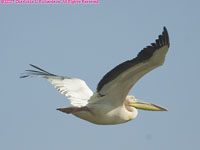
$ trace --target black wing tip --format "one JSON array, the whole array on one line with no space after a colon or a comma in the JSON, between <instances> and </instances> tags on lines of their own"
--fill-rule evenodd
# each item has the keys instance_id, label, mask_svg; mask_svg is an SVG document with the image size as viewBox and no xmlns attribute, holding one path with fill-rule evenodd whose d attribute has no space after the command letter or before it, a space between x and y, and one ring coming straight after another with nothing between
<instances>
[{"instance_id":1,"label":"black wing tip","mask_svg":"<svg viewBox=\"0 0 200 150\"><path fill-rule=\"evenodd\" d=\"M163 30L167 32L167 29L165 25L163 28Z\"/></svg>"},{"instance_id":2,"label":"black wing tip","mask_svg":"<svg viewBox=\"0 0 200 150\"><path fill-rule=\"evenodd\" d=\"M164 36L166 40L167 43L165 43L169 46L167 47L170 47L170 44L168 31L165 25L163 28L163 31L162 36Z\"/></svg>"},{"instance_id":3,"label":"black wing tip","mask_svg":"<svg viewBox=\"0 0 200 150\"><path fill-rule=\"evenodd\" d=\"M23 74L19 77L22 78L24 78L29 77L34 75L38 76L39 75L45 76L48 75L53 76L57 76L55 75L50 73L32 64L29 64L30 66L36 69L37 70L25 70L25 73L21 73Z\"/></svg>"},{"instance_id":4,"label":"black wing tip","mask_svg":"<svg viewBox=\"0 0 200 150\"><path fill-rule=\"evenodd\" d=\"M48 73L48 72L32 64L29 64L30 66L41 71Z\"/></svg>"},{"instance_id":5,"label":"black wing tip","mask_svg":"<svg viewBox=\"0 0 200 150\"><path fill-rule=\"evenodd\" d=\"M28 64L34 68L38 70L40 70L38 72L41 71L42 73L48 74L48 75L51 75L51 76L57 76L55 74L50 73L46 71L44 69L42 69L32 64ZM31 70L32 72L35 72L34 70ZM37 72L37 71L36 72Z\"/></svg>"},{"instance_id":6,"label":"black wing tip","mask_svg":"<svg viewBox=\"0 0 200 150\"><path fill-rule=\"evenodd\" d=\"M20 79L25 78L30 76L28 75L22 75L19 77Z\"/></svg>"},{"instance_id":7,"label":"black wing tip","mask_svg":"<svg viewBox=\"0 0 200 150\"><path fill-rule=\"evenodd\" d=\"M30 66L36 69L40 70L40 68L35 65L31 64L29 64Z\"/></svg>"},{"instance_id":8,"label":"black wing tip","mask_svg":"<svg viewBox=\"0 0 200 150\"><path fill-rule=\"evenodd\" d=\"M164 25L162 34L159 35L157 39L156 39L154 43L150 43L152 44L146 47L141 51L138 54L136 58L137 59L141 61L143 60L147 60L147 59L151 58L154 52L155 51L160 48L166 45L167 45L169 49L169 45L170 46L168 33L167 29Z\"/></svg>"}]
</instances>

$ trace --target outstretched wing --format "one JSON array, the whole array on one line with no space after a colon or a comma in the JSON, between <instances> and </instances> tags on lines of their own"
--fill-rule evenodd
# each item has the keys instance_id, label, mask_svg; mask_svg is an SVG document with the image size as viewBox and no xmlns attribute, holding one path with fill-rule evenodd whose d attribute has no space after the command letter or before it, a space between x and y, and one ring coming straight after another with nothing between
<instances>
[{"instance_id":1,"label":"outstretched wing","mask_svg":"<svg viewBox=\"0 0 200 150\"><path fill-rule=\"evenodd\" d=\"M137 56L137 57L131 60L129 60L117 66L105 75L101 80L98 85L97 89L97 93L98 93L103 96L107 96L116 98L119 100L125 100L125 98L132 87L137 81L147 73L154 69L155 68L162 65L164 62L166 53L167 53L170 44L169 42L169 38L168 33L166 27L164 27L164 30L155 43L152 43L151 46L148 46L141 51Z\"/></svg>"},{"instance_id":2,"label":"outstretched wing","mask_svg":"<svg viewBox=\"0 0 200 150\"><path fill-rule=\"evenodd\" d=\"M31 76L29 77L41 77L45 78L52 84L53 84L56 89L62 94L68 97L68 98L73 106L77 106L79 107L87 105L88 101L93 94L93 93L84 81L80 79L75 78L71 78L67 77L59 76L52 74L36 66L30 64L30 66L31 66L38 70L26 70L26 73L25 73L20 77L23 78Z\"/></svg>"}]
</instances>

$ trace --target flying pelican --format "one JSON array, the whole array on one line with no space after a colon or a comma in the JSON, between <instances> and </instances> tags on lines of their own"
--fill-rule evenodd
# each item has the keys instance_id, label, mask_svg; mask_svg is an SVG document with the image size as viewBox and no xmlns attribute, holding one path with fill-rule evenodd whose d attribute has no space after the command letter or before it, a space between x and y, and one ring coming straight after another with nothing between
<instances>
[{"instance_id":1,"label":"flying pelican","mask_svg":"<svg viewBox=\"0 0 200 150\"><path fill-rule=\"evenodd\" d=\"M26 72L22 74L21 78L30 77L42 77L48 80L59 92L67 97L70 101L73 106L65 108L58 108L57 110L68 114L72 114L80 118L95 124L107 125L118 124L124 123L133 119L137 116L138 112L137 109L149 110L154 111L167 111L167 109L157 105L139 100L135 99L134 95L128 95L130 90L141 77L155 68L163 65L165 58L167 52L170 45L168 33L165 26L162 33L155 42L145 48L138 54L136 58L126 61L120 64L113 69L109 72L102 78L98 84L96 92L93 93L84 81L80 79L61 76L56 75L48 72L34 65L30 64L30 65L37 70L26 70Z\"/></svg>"}]
</instances>

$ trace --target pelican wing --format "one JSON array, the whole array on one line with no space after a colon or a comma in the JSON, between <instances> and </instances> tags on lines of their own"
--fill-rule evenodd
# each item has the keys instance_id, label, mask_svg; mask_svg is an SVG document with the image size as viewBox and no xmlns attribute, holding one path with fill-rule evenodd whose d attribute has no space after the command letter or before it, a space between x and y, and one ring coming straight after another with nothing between
<instances>
[{"instance_id":1,"label":"pelican wing","mask_svg":"<svg viewBox=\"0 0 200 150\"><path fill-rule=\"evenodd\" d=\"M30 77L28 76L35 77L41 77L45 78L52 84L53 84L56 89L62 94L68 97L68 98L73 106L77 106L79 107L87 105L88 101L93 94L93 93L84 81L80 79L75 78L71 78L67 77L59 76L52 74L40 68L33 65L30 65L33 67L38 70L25 70L27 71L23 76L22 74L21 78Z\"/></svg>"},{"instance_id":2,"label":"pelican wing","mask_svg":"<svg viewBox=\"0 0 200 150\"><path fill-rule=\"evenodd\" d=\"M108 95L113 98L113 101L116 97L116 99L125 100L125 98L130 90L139 79L152 70L157 67L161 66L164 62L166 53L167 53L170 44L169 42L169 38L168 33L166 27L164 27L164 31L162 33L158 38L155 43L152 43L151 46L148 46L141 51L137 56L137 57L131 60L126 61L121 64L117 66L109 72L102 78L97 87L97 93L99 93L99 95L104 96Z\"/></svg>"}]
</instances>

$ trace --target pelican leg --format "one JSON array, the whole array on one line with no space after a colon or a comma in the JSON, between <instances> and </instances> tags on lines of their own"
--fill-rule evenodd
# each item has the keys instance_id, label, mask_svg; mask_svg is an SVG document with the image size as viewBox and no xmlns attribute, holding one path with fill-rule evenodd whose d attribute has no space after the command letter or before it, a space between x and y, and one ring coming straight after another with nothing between
<instances>
[{"instance_id":1,"label":"pelican leg","mask_svg":"<svg viewBox=\"0 0 200 150\"><path fill-rule=\"evenodd\" d=\"M89 108L85 106L86 107L72 107L62 108L58 108L56 109L62 112L69 114L81 111L89 111L90 112Z\"/></svg>"}]
</instances>

